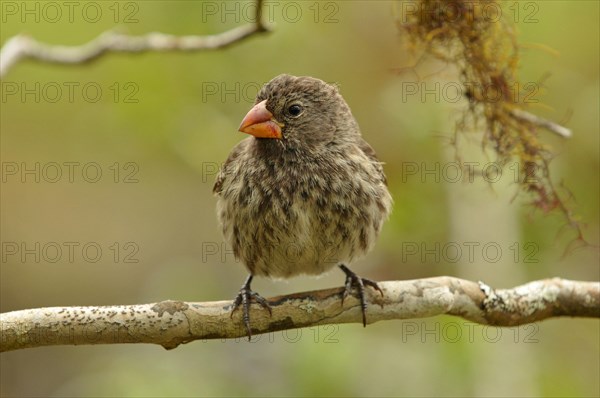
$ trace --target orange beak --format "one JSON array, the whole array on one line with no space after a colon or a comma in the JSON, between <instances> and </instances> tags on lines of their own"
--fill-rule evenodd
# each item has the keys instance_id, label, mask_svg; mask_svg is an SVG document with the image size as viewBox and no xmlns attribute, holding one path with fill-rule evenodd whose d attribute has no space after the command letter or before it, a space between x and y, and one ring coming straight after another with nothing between
<instances>
[{"instance_id":1,"label":"orange beak","mask_svg":"<svg viewBox=\"0 0 600 398\"><path fill-rule=\"evenodd\" d=\"M239 131L252 135L258 138L272 138L281 139L282 135L281 128L284 126L273 117L272 113L267 110L266 105L267 100L264 100L253 107L244 118L239 128Z\"/></svg>"}]
</instances>

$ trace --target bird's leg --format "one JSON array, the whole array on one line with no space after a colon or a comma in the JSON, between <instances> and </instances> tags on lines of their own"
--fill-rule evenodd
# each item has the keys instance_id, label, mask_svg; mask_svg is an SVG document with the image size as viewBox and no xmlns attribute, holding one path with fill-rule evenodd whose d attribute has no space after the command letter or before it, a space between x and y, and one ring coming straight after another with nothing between
<instances>
[{"instance_id":1,"label":"bird's leg","mask_svg":"<svg viewBox=\"0 0 600 398\"><path fill-rule=\"evenodd\" d=\"M250 307L252 299L262 306L263 308L268 310L271 316L272 314L271 308L265 299L257 293L251 290L250 286L253 278L253 274L250 274L245 281L240 290L233 303L233 307L231 311L230 317L233 317L233 313L237 310L240 305L242 306L243 316L243 321L248 333L248 339L250 340L252 335L250 325Z\"/></svg>"},{"instance_id":2,"label":"bird's leg","mask_svg":"<svg viewBox=\"0 0 600 398\"><path fill-rule=\"evenodd\" d=\"M353 287L357 289L362 311L363 326L367 327L366 326L366 312L367 306L364 293L365 289L365 286L370 286L374 289L380 292L383 297L383 292L376 282L369 279L363 278L360 277L343 264L339 265L339 266L342 271L346 274L345 289L342 298L342 306L345 299L350 293Z\"/></svg>"}]
</instances>

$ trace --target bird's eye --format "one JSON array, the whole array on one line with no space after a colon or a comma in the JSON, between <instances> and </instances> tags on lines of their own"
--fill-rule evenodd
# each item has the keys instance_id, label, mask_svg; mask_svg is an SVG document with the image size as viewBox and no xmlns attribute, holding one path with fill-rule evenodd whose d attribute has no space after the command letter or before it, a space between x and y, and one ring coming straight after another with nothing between
<instances>
[{"instance_id":1,"label":"bird's eye","mask_svg":"<svg viewBox=\"0 0 600 398\"><path fill-rule=\"evenodd\" d=\"M290 106L289 105L288 111L291 116L296 117L300 115L303 111L303 107L297 104L295 104Z\"/></svg>"}]
</instances>

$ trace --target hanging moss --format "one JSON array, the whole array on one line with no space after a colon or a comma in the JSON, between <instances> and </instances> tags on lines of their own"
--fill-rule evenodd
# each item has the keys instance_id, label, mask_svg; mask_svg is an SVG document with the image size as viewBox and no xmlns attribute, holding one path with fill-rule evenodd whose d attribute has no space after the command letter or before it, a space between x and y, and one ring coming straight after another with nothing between
<instances>
[{"instance_id":1,"label":"hanging moss","mask_svg":"<svg viewBox=\"0 0 600 398\"><path fill-rule=\"evenodd\" d=\"M482 142L484 148L491 148L497 156L496 162L504 166L510 161L519 160L520 192L526 195L534 207L546 213L558 211L563 214L567 222L577 233L577 241L584 242L581 227L567 202L568 191L558 192L550 176L549 164L553 156L551 149L540 140L540 129L546 129L566 138L570 136L570 130L553 122L538 117L527 111L527 100L540 85L522 84L518 81L519 49L514 25L500 2L489 0L423 0L398 3L395 12L397 25L413 52L421 51L456 68L468 103L456 126L454 143L458 134L464 134L470 131L484 131Z\"/></svg>"}]
</instances>

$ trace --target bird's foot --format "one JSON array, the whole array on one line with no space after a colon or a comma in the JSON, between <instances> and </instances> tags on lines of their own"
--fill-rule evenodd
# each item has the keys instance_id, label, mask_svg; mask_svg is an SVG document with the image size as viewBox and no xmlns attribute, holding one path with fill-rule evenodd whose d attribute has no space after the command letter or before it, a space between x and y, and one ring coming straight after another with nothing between
<instances>
[{"instance_id":1,"label":"bird's foot","mask_svg":"<svg viewBox=\"0 0 600 398\"><path fill-rule=\"evenodd\" d=\"M374 289L380 292L383 297L383 292L376 282L369 279L363 278L360 277L344 265L343 265L339 265L340 269L346 274L345 289L342 296L342 307L346 297L350 294L353 288L356 288L361 305L363 325L366 327L366 314L367 304L365 298L365 286L370 286Z\"/></svg>"},{"instance_id":2,"label":"bird's foot","mask_svg":"<svg viewBox=\"0 0 600 398\"><path fill-rule=\"evenodd\" d=\"M271 307L264 298L257 293L251 290L250 286L253 276L250 274L242 286L238 294L234 300L230 316L232 318L235 311L241 306L243 313L243 321L246 328L249 341L250 341L252 334L250 324L250 307L252 300L253 300L262 306L262 308L268 310L270 315L272 315Z\"/></svg>"}]
</instances>

